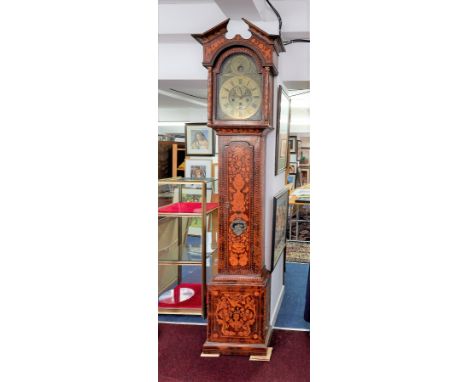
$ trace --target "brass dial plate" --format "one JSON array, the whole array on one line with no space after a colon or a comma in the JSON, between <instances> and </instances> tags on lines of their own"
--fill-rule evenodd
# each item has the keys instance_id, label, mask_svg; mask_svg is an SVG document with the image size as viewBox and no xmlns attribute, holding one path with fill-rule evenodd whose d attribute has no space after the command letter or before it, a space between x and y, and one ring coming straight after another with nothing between
<instances>
[{"instance_id":1,"label":"brass dial plate","mask_svg":"<svg viewBox=\"0 0 468 382\"><path fill-rule=\"evenodd\" d=\"M236 119L244 119L252 117L260 108L261 101L261 97L259 85L252 79L246 76L239 75L226 80L222 85L219 95L219 103L223 112L230 117Z\"/></svg>"},{"instance_id":2,"label":"brass dial plate","mask_svg":"<svg viewBox=\"0 0 468 382\"><path fill-rule=\"evenodd\" d=\"M217 118L223 120L261 120L262 92L262 78L253 59L245 54L236 54L231 56L224 62L221 72L218 76L217 103Z\"/></svg>"}]
</instances>

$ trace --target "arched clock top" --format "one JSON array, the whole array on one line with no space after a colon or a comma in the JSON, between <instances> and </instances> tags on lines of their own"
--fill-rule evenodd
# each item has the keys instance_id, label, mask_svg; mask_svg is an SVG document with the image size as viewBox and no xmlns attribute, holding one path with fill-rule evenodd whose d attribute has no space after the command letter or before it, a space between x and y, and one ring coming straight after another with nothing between
<instances>
[{"instance_id":1,"label":"arched clock top","mask_svg":"<svg viewBox=\"0 0 468 382\"><path fill-rule=\"evenodd\" d=\"M268 81L267 75L259 60L254 53L248 49L240 47L236 47L225 51L221 54L213 71L214 75L214 92L215 98L214 119L221 121L264 121L263 105L265 101L264 94L263 84Z\"/></svg>"},{"instance_id":2,"label":"arched clock top","mask_svg":"<svg viewBox=\"0 0 468 382\"><path fill-rule=\"evenodd\" d=\"M258 74L262 73L263 66L266 66L261 57L256 54L251 48L246 47L237 45L238 46L234 46L228 47L220 51L217 57L215 57L213 71L216 74L220 72L221 70L226 69L226 65L231 65L231 61L237 56L245 56L245 62L240 71L236 68L232 68L232 72L239 72L243 70L247 73L248 72L252 72L254 69Z\"/></svg>"}]
</instances>

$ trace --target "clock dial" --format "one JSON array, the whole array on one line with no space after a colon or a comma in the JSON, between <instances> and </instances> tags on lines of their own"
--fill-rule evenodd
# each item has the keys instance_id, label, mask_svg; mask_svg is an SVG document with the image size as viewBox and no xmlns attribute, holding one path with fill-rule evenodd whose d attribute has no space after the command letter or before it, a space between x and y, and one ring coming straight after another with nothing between
<instances>
[{"instance_id":1,"label":"clock dial","mask_svg":"<svg viewBox=\"0 0 468 382\"><path fill-rule=\"evenodd\" d=\"M261 96L259 84L250 78L245 76L240 75L233 77L222 84L219 94L219 103L222 111L231 118L238 119L246 119L253 116L259 109L261 104L260 99Z\"/></svg>"},{"instance_id":2,"label":"clock dial","mask_svg":"<svg viewBox=\"0 0 468 382\"><path fill-rule=\"evenodd\" d=\"M259 120L261 116L262 92L262 85L261 76L258 74L256 66L252 59L246 55L238 54L227 60L223 66L223 69L218 78L218 86L217 113L218 119L231 120Z\"/></svg>"}]
</instances>

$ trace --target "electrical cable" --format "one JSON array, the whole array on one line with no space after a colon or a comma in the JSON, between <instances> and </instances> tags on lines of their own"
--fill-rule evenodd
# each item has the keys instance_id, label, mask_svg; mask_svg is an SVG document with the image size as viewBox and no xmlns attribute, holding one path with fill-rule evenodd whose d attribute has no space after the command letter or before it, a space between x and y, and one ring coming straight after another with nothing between
<instances>
[{"instance_id":1,"label":"electrical cable","mask_svg":"<svg viewBox=\"0 0 468 382\"><path fill-rule=\"evenodd\" d=\"M294 43L310 43L310 39L304 39L300 38L298 39L294 39L286 41L283 42L283 45L288 45Z\"/></svg>"},{"instance_id":2,"label":"electrical cable","mask_svg":"<svg viewBox=\"0 0 468 382\"><path fill-rule=\"evenodd\" d=\"M278 19L279 25L279 30L278 34L281 39L282 20L280 15L278 11L273 6L270 2L271 1L267 0L266 1L276 15Z\"/></svg>"},{"instance_id":3,"label":"electrical cable","mask_svg":"<svg viewBox=\"0 0 468 382\"><path fill-rule=\"evenodd\" d=\"M175 92L183 94L191 97L200 99L207 100L207 97L202 97L194 95L178 90L171 88L169 89Z\"/></svg>"},{"instance_id":4,"label":"electrical cable","mask_svg":"<svg viewBox=\"0 0 468 382\"><path fill-rule=\"evenodd\" d=\"M278 19L279 25L279 30L278 34L281 40L282 40L281 33L282 25L282 21L281 17L279 13L270 2L269 0L265 0L270 7L276 15ZM283 41L283 45L288 45L294 43L310 43L310 40L308 39L298 38L299 39L294 39L286 41Z\"/></svg>"},{"instance_id":5,"label":"electrical cable","mask_svg":"<svg viewBox=\"0 0 468 382\"><path fill-rule=\"evenodd\" d=\"M291 97L298 96L303 94L310 93L310 90L309 90L299 93L289 95L289 97Z\"/></svg>"}]
</instances>

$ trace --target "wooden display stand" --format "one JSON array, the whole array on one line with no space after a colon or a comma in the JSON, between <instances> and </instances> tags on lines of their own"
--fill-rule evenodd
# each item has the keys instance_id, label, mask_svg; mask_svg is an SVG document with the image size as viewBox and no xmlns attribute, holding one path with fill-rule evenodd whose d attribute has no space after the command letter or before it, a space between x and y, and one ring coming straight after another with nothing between
<instances>
[{"instance_id":1,"label":"wooden display stand","mask_svg":"<svg viewBox=\"0 0 468 382\"><path fill-rule=\"evenodd\" d=\"M278 55L285 50L279 37L268 34L244 19L252 35L247 40L238 35L231 39L225 38L229 19L202 34L192 36L203 45L203 64L208 70L208 125L216 131L219 139L219 231L218 274L208 286L208 320L207 339L203 346L203 354L247 355L269 357L272 351L268 347L272 329L270 325L270 272L265 268L264 207L266 135L273 129L273 117L274 77L278 72Z\"/></svg>"}]
</instances>

